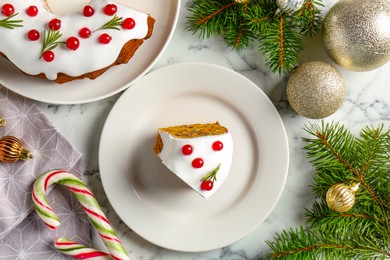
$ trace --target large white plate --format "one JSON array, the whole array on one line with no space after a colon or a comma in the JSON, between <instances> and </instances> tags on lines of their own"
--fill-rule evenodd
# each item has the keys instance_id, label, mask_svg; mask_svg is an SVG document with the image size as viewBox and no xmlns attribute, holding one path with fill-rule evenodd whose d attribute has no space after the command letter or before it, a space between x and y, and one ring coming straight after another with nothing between
<instances>
[{"instance_id":1,"label":"large white plate","mask_svg":"<svg viewBox=\"0 0 390 260\"><path fill-rule=\"evenodd\" d=\"M48 103L63 104L73 104L90 102L105 98L115 94L125 89L148 72L158 59L165 49L169 42L173 33L178 19L180 4L180 0L149 0L147 1L127 0L116 1L152 15L156 20L154 32L151 38L144 42L128 64L123 65L112 68L95 80L84 79L75 81L61 85L48 81L24 75L12 64L0 56L0 83L17 93L32 99ZM77 10L89 2L88 0L56 1L52 0L54 9L60 10L57 12L68 13L67 9Z\"/></svg>"},{"instance_id":2,"label":"large white plate","mask_svg":"<svg viewBox=\"0 0 390 260\"><path fill-rule=\"evenodd\" d=\"M147 240L160 246L174 250L195 252L219 248L235 242L253 230L267 217L280 197L287 176L288 164L288 145L285 130L280 117L275 108L266 95L253 83L236 72L214 65L199 63L187 63L170 66L151 72L126 91L115 104L106 121L100 141L99 154L100 173L105 191L113 207L122 220L134 231ZM216 122L226 125L232 134L234 145L234 154L230 174L221 188L207 200L198 195L166 168L159 160L152 150L157 128L179 124Z\"/></svg>"}]
</instances>

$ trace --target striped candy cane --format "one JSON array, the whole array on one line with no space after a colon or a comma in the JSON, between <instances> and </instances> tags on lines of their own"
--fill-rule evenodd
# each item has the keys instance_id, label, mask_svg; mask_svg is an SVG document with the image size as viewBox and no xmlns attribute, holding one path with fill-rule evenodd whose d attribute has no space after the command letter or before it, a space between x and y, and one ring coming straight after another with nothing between
<instances>
[{"instance_id":1,"label":"striped candy cane","mask_svg":"<svg viewBox=\"0 0 390 260\"><path fill-rule=\"evenodd\" d=\"M50 171L38 177L34 184L32 191L32 198L35 209L40 217L49 228L53 230L61 223L59 219L53 210L49 205L46 198L46 191L49 186L56 183L63 185L73 192L87 214L91 222L99 234L110 254L89 248L64 238L59 238L55 240L54 246L60 251L64 253L80 259L86 259L98 257L102 257L108 259L130 259L116 234L92 193L81 180L72 174L62 170L55 171Z\"/></svg>"}]
</instances>

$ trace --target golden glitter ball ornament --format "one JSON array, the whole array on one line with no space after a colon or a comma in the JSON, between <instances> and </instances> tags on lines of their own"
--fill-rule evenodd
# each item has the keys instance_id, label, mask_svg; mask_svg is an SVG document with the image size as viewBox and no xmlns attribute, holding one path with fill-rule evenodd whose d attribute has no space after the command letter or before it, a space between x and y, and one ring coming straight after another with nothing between
<instances>
[{"instance_id":1,"label":"golden glitter ball ornament","mask_svg":"<svg viewBox=\"0 0 390 260\"><path fill-rule=\"evenodd\" d=\"M326 15L323 22L323 40L327 54L339 65L351 71L369 71L378 68L386 63L390 60L390 0L339 0L336 4L332 6Z\"/></svg>"},{"instance_id":2,"label":"golden glitter ball ornament","mask_svg":"<svg viewBox=\"0 0 390 260\"><path fill-rule=\"evenodd\" d=\"M250 2L250 0L234 0L235 2L241 4L245 4Z\"/></svg>"},{"instance_id":3,"label":"golden glitter ball ornament","mask_svg":"<svg viewBox=\"0 0 390 260\"><path fill-rule=\"evenodd\" d=\"M343 183L339 183L339 184L332 185L329 189L326 194L326 201L329 208L335 211L340 212L346 212L350 210L353 206L355 202L355 195L356 193L359 189L359 184L353 183L350 186Z\"/></svg>"},{"instance_id":4,"label":"golden glitter ball ornament","mask_svg":"<svg viewBox=\"0 0 390 260\"><path fill-rule=\"evenodd\" d=\"M338 70L333 66L327 63L320 61L312 61L303 64L298 67L293 69L287 83L287 98L292 108L299 114L307 118L316 119L324 118L336 112L344 101L346 92L346 87L344 79Z\"/></svg>"},{"instance_id":5,"label":"golden glitter ball ornament","mask_svg":"<svg viewBox=\"0 0 390 260\"><path fill-rule=\"evenodd\" d=\"M19 159L23 160L27 160L28 158L32 158L32 156L29 150L28 150L24 147L19 139L13 136L5 136L0 139L0 162L15 162L19 160Z\"/></svg>"}]
</instances>

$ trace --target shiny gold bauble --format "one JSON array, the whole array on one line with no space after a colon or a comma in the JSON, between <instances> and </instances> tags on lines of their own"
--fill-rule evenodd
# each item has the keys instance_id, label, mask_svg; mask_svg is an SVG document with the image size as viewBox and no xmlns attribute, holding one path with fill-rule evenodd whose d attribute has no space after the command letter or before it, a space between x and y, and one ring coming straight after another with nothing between
<instances>
[{"instance_id":1,"label":"shiny gold bauble","mask_svg":"<svg viewBox=\"0 0 390 260\"><path fill-rule=\"evenodd\" d=\"M5 136L0 139L0 162L15 162L19 160L19 159L23 160L27 160L28 158L32 158L30 151L23 147L21 141L17 138L13 136Z\"/></svg>"},{"instance_id":2,"label":"shiny gold bauble","mask_svg":"<svg viewBox=\"0 0 390 260\"><path fill-rule=\"evenodd\" d=\"M2 118L0 118L0 127L2 127L6 125L6 120Z\"/></svg>"},{"instance_id":3,"label":"shiny gold bauble","mask_svg":"<svg viewBox=\"0 0 390 260\"><path fill-rule=\"evenodd\" d=\"M356 193L359 189L359 184L353 183L353 184L349 186L344 184L345 183L340 183L332 186L331 186L327 192L326 197L326 201L329 208L335 211L340 212L345 212L350 210L353 206L355 202L355 195Z\"/></svg>"},{"instance_id":4,"label":"shiny gold bauble","mask_svg":"<svg viewBox=\"0 0 390 260\"><path fill-rule=\"evenodd\" d=\"M375 69L387 63L390 59L390 0L339 0L329 11L324 18L323 27L323 39L326 51L331 58L339 65L349 70L356 71L367 71Z\"/></svg>"},{"instance_id":5,"label":"shiny gold bauble","mask_svg":"<svg viewBox=\"0 0 390 260\"><path fill-rule=\"evenodd\" d=\"M345 81L339 71L331 65L327 63L319 61L312 61L303 64L293 70L289 78L287 85L287 98L292 108L299 114L307 118L318 119L326 117L332 114L338 110L344 100L346 91Z\"/></svg>"}]
</instances>

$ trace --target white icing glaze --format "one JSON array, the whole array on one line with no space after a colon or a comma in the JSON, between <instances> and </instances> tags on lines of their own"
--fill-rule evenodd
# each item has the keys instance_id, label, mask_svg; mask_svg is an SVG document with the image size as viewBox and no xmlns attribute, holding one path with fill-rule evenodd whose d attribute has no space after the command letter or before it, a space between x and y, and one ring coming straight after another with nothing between
<instances>
[{"instance_id":1,"label":"white icing glaze","mask_svg":"<svg viewBox=\"0 0 390 260\"><path fill-rule=\"evenodd\" d=\"M185 182L202 196L207 199L218 190L228 176L232 160L233 150L233 143L230 132L220 135L207 136L196 138L176 138L167 133L160 130L159 133L162 139L163 144L163 148L160 154L158 154L164 165ZM213 189L209 191L205 191L200 188L202 178L208 173L215 169L220 163L220 168L216 176L217 179L214 183ZM204 163L203 167L199 168L194 168L192 165L192 160L199 157L203 159ZM191 144L193 150L190 155L182 155L182 147L187 144ZM220 151L214 151L212 148L212 144L216 141L221 141L223 144L223 149Z\"/></svg>"},{"instance_id":2,"label":"white icing glaze","mask_svg":"<svg viewBox=\"0 0 390 260\"><path fill-rule=\"evenodd\" d=\"M132 39L141 39L145 37L148 31L147 21L148 15L117 3L104 0L93 0L88 4L94 8L96 13L91 17L84 17L81 10L74 14L62 16L56 15L50 12L45 8L42 0L8 0L7 3L11 3L15 9L15 13L19 13L12 19L19 20L23 20L22 26L11 30L0 26L0 52L4 53L12 63L28 74L35 75L43 72L49 80L55 80L57 77L57 73L62 72L70 76L77 76L109 66L117 59L121 49L126 42ZM61 20L61 27L59 31L63 34L60 40L65 42L68 37L75 36L80 39L80 45L78 49L74 51L67 48L65 44L61 44L52 51L55 53L55 59L51 62L47 62L39 58L42 46L43 31L48 29L47 24L52 18L57 18ZM123 29L119 30L108 29L94 31L90 38L84 39L78 36L78 32L82 27L86 27L93 31L99 28L114 17L106 15L102 10L108 3L113 3L117 5L118 9L116 14L124 19L129 17L133 18L136 24L135 28L128 30ZM27 33L32 29L38 30L42 37L37 41L31 41L27 39ZM98 37L103 33L107 33L112 37L112 41L108 44L102 44L98 42ZM31 5L37 6L39 11L37 16L33 17L28 16L25 10ZM7 17L0 13L0 20Z\"/></svg>"}]
</instances>

